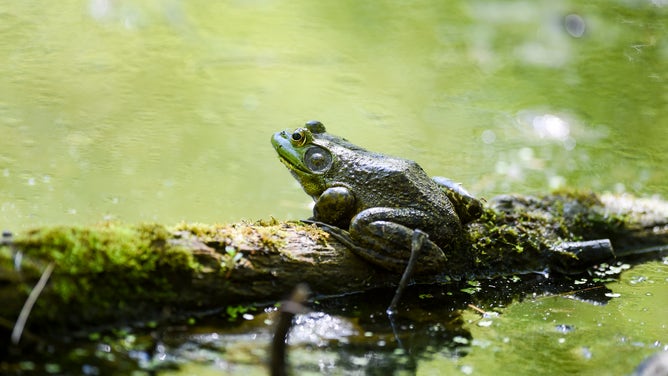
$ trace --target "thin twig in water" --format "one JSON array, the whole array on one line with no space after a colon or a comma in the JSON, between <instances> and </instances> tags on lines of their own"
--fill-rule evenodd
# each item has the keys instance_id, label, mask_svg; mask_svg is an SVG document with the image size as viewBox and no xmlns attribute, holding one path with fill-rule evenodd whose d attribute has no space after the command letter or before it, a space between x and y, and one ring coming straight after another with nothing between
<instances>
[{"instance_id":1,"label":"thin twig in water","mask_svg":"<svg viewBox=\"0 0 668 376\"><path fill-rule=\"evenodd\" d=\"M306 312L307 308L302 305L307 300L310 290L306 284L298 284L294 289L289 300L282 302L280 309L279 318L276 327L271 347L270 372L271 376L282 376L287 375L286 358L286 343L288 334L292 323L293 318L296 314Z\"/></svg>"},{"instance_id":2,"label":"thin twig in water","mask_svg":"<svg viewBox=\"0 0 668 376\"><path fill-rule=\"evenodd\" d=\"M468 304L467 306L472 309L476 311L482 315L486 315L487 313L487 312L480 308L472 304Z\"/></svg>"},{"instance_id":3,"label":"thin twig in water","mask_svg":"<svg viewBox=\"0 0 668 376\"><path fill-rule=\"evenodd\" d=\"M31 311L37 299L46 285L47 282L54 268L54 262L48 264L39 280L29 295L22 308L12 332L11 339L13 344L17 344L20 340L24 328Z\"/></svg>"},{"instance_id":4,"label":"thin twig in water","mask_svg":"<svg viewBox=\"0 0 668 376\"><path fill-rule=\"evenodd\" d=\"M544 296L539 297L535 300L539 300L546 299L556 297L566 297L582 292L599 289L606 287L602 285L599 286L594 286L581 289L577 290L572 290L556 294L552 294Z\"/></svg>"}]
</instances>

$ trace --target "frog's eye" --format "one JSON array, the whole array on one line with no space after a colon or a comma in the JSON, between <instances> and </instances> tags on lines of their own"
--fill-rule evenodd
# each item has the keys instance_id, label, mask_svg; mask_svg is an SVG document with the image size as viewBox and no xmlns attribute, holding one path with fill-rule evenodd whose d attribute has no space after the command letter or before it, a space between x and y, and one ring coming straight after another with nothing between
<instances>
[{"instance_id":1,"label":"frog's eye","mask_svg":"<svg viewBox=\"0 0 668 376\"><path fill-rule=\"evenodd\" d=\"M321 173L327 171L331 167L332 163L332 157L331 153L327 150L318 146L314 146L309 148L305 154L304 161L305 165L313 172L317 173Z\"/></svg>"},{"instance_id":2,"label":"frog's eye","mask_svg":"<svg viewBox=\"0 0 668 376\"><path fill-rule=\"evenodd\" d=\"M307 129L303 128L298 128L290 136L292 144L296 146L302 146L308 142L310 138L310 133Z\"/></svg>"}]
</instances>

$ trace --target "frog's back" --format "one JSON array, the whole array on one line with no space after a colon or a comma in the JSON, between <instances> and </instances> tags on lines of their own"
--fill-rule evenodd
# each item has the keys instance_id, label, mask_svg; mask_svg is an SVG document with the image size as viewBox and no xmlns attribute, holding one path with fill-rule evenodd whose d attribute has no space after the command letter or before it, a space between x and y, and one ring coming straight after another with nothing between
<instances>
[{"instance_id":1,"label":"frog's back","mask_svg":"<svg viewBox=\"0 0 668 376\"><path fill-rule=\"evenodd\" d=\"M454 209L447 197L438 186L416 162L408 160L369 152L369 155L362 158L357 158L353 164L345 162L340 171L345 171L340 177L341 182L349 186L354 187L360 203L359 211L372 207L402 207L418 209L440 217L448 217L454 215Z\"/></svg>"}]
</instances>

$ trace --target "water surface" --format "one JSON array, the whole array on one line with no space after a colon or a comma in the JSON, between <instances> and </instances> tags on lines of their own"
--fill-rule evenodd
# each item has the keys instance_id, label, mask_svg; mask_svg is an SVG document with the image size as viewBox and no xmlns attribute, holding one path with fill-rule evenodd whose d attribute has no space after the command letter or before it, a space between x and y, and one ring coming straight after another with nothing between
<instances>
[{"instance_id":1,"label":"water surface","mask_svg":"<svg viewBox=\"0 0 668 376\"><path fill-rule=\"evenodd\" d=\"M536 193L558 186L629 192L640 195L666 195L667 76L666 7L649 1L572 3L566 2L450 2L446 4L377 2L217 2L70 0L53 7L34 0L1 4L0 79L0 227L18 230L37 225L87 223L118 219L129 222L154 221L168 224L180 221L225 222L269 217L298 218L308 215L308 201L276 159L267 139L275 130L297 127L309 119L321 119L331 131L368 148L418 160L429 173L459 180L481 197L507 192Z\"/></svg>"},{"instance_id":2,"label":"water surface","mask_svg":"<svg viewBox=\"0 0 668 376\"><path fill-rule=\"evenodd\" d=\"M531 194L567 187L667 198L668 131L668 6L665 1L425 1L234 1L66 0L54 5L39 1L3 2L0 11L0 228L20 231L34 226L86 224L109 220L129 222L229 222L274 217L282 220L308 217L310 202L273 154L268 137L277 130L297 127L311 119L322 120L330 131L370 149L417 160L430 174L451 177L482 198L512 192ZM667 265L661 262L623 272L620 282L608 284L615 297L604 307L558 297L509 305L489 327L476 326L472 310L463 314L473 341L464 357L438 348L417 363L417 374L435 370L474 374L542 374L554 370L592 374L625 374L644 357L666 346L668 333L660 308L668 283ZM575 332L561 333L557 325L575 326ZM645 275L642 284L631 281ZM203 365L217 370L215 362Z\"/></svg>"}]
</instances>

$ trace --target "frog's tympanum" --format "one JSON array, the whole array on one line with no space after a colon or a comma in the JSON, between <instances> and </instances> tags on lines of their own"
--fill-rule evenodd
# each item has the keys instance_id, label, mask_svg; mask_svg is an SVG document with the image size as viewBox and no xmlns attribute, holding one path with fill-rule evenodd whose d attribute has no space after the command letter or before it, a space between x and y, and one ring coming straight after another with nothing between
<instances>
[{"instance_id":1,"label":"frog's tympanum","mask_svg":"<svg viewBox=\"0 0 668 376\"><path fill-rule=\"evenodd\" d=\"M477 218L482 210L481 204L455 183L445 178L430 178L418 164L412 161L371 152L352 144L345 139L326 133L323 123L312 121L293 131L283 131L275 133L272 138L272 143L281 160L300 183L307 194L315 200L312 221L318 224L358 255L370 262L391 271L400 272L405 269L411 253L412 241L415 233L425 233L429 237L422 242L414 273L437 273L447 270L450 256L462 242L462 225Z\"/></svg>"}]
</instances>

